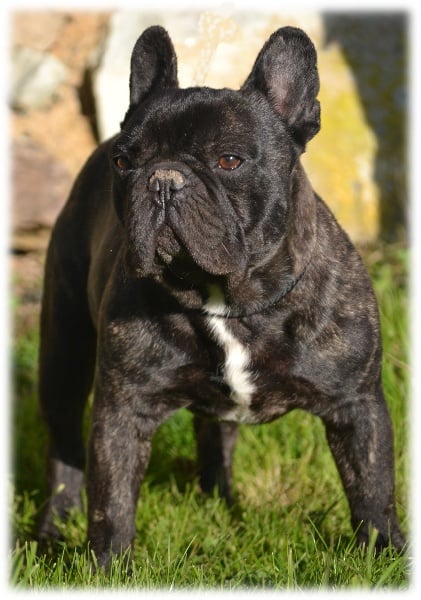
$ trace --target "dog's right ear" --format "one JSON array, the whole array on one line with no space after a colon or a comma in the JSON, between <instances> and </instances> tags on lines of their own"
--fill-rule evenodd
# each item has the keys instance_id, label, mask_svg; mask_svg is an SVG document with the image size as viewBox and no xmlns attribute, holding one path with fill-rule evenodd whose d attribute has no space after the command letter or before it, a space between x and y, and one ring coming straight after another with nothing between
<instances>
[{"instance_id":1,"label":"dog's right ear","mask_svg":"<svg viewBox=\"0 0 421 600\"><path fill-rule=\"evenodd\" d=\"M129 112L155 90L161 88L173 88L178 87L177 70L177 60L174 48L170 38L166 30L159 26L152 26L144 31L137 41L134 47L131 58L130 89L130 103Z\"/></svg>"}]
</instances>

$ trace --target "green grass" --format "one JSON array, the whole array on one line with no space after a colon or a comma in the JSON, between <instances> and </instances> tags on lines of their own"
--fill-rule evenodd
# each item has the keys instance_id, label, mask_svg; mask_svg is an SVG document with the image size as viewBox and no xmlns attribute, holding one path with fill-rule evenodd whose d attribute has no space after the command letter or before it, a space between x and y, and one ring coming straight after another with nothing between
<instances>
[{"instance_id":1,"label":"green grass","mask_svg":"<svg viewBox=\"0 0 421 600\"><path fill-rule=\"evenodd\" d=\"M410 582L408 559L388 549L374 559L372 552L356 547L350 527L348 508L320 421L307 413L296 411L269 425L242 428L235 455L234 481L238 502L230 511L217 497L205 497L199 492L194 469L194 443L190 413L181 410L156 433L151 463L138 504L136 545L133 563L129 570L124 560L115 560L108 575L97 569L86 543L86 515L77 511L61 526L65 541L40 547L33 539L34 525L45 498L45 458L46 437L38 412L36 398L36 361L38 334L36 327L22 328L17 325L14 352L15 397L12 440L14 461L11 495L10 580L13 587L37 589L104 587L157 589L209 588L213 589L274 588L300 590L309 588L318 589L377 588L406 589ZM409 386L406 270L407 250L386 247L365 256L379 298L384 342L384 386L395 430L395 438L398 512L404 529L408 533L408 400Z\"/></svg>"}]
</instances>

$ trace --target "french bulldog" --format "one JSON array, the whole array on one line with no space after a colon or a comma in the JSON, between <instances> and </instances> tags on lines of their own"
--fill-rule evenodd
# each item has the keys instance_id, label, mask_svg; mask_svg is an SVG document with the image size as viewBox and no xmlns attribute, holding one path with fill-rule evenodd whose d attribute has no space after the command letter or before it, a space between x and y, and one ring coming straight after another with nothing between
<instances>
[{"instance_id":1,"label":"french bulldog","mask_svg":"<svg viewBox=\"0 0 421 600\"><path fill-rule=\"evenodd\" d=\"M300 155L320 127L319 81L315 48L305 32L293 27L280 28L264 45L242 89L178 88L176 54L166 30L154 25L137 40L131 57L130 104L117 136L99 146L81 172L53 230L47 256L41 318L39 388L42 411L49 431L49 499L40 526L40 536L58 535L54 520L79 505L85 467L82 423L86 401L93 386L94 394L87 458L88 538L100 565L107 565L111 555L133 547L137 498L149 459L154 431L183 406L194 414L200 485L207 492L217 488L222 496L231 499L231 463L238 423L267 423L297 408L321 417L348 501L358 541L366 544L371 527L377 530L376 549L392 544L400 551L405 544L395 511L393 433L381 382L381 345L377 306L369 278L356 250L325 204L313 190L300 163Z\"/></svg>"}]
</instances>

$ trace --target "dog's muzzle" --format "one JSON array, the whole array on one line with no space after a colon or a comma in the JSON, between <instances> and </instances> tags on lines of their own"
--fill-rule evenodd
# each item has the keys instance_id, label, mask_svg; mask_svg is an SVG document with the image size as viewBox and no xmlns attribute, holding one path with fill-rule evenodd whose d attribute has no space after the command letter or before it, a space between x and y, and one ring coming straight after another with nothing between
<instances>
[{"instance_id":1,"label":"dog's muzzle","mask_svg":"<svg viewBox=\"0 0 421 600\"><path fill-rule=\"evenodd\" d=\"M156 193L155 199L159 206L163 208L171 200L173 193L181 190L185 186L186 180L185 176L178 170L167 168L159 168L151 175L148 181L148 189L151 191Z\"/></svg>"}]
</instances>

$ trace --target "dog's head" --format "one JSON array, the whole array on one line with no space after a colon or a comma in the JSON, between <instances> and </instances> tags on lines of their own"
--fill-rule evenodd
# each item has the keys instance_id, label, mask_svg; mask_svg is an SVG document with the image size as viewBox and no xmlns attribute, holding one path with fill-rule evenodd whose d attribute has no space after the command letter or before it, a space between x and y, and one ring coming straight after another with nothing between
<instances>
[{"instance_id":1,"label":"dog's head","mask_svg":"<svg viewBox=\"0 0 421 600\"><path fill-rule=\"evenodd\" d=\"M288 228L291 172L307 141L316 134L320 126L320 112L317 97L319 86L315 47L303 31L288 26L274 33L262 49L248 78L240 90L197 88L179 89L177 79L176 55L168 34L161 27L151 27L142 34L134 48L131 61L130 104L110 156L115 173L115 197L117 212L125 228L126 264L131 275L136 277L171 275L173 282L202 286L216 278L222 278L252 270L274 253Z\"/></svg>"}]
</instances>

